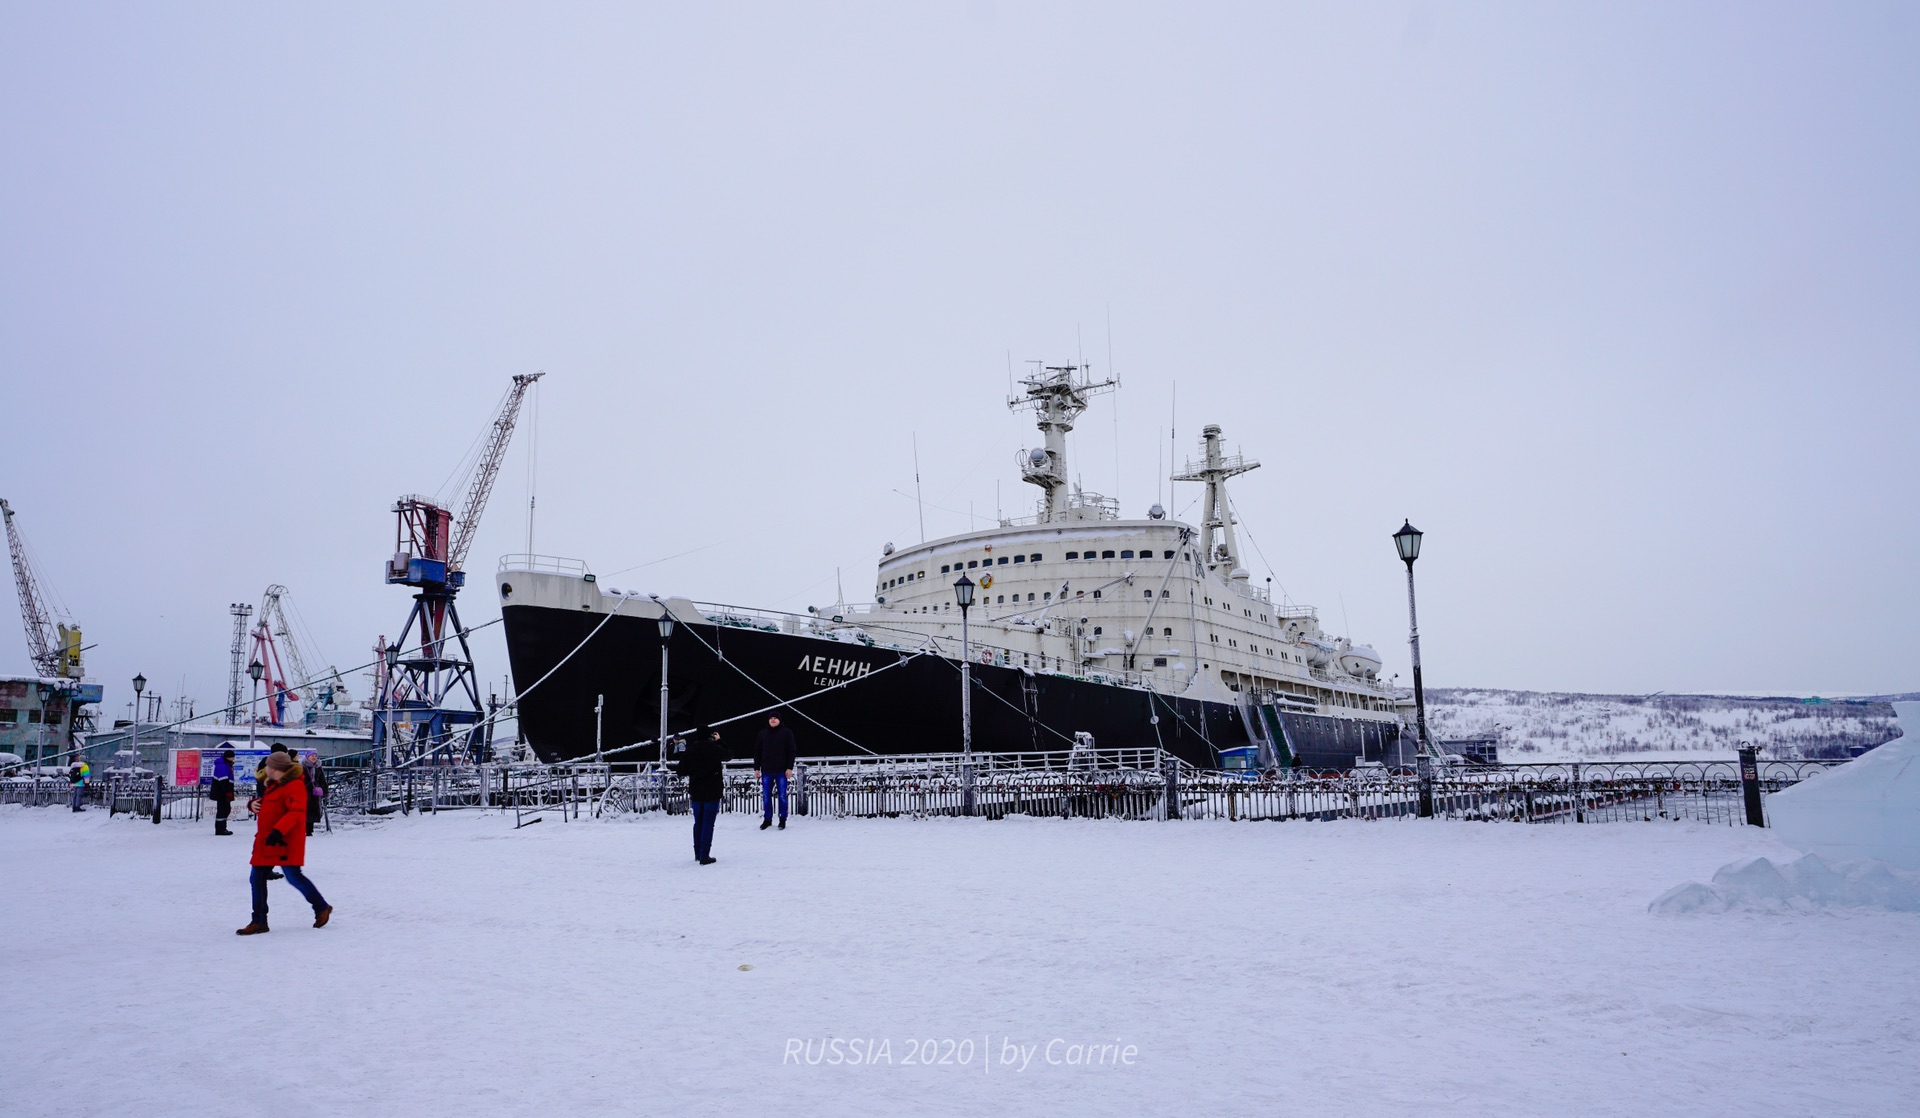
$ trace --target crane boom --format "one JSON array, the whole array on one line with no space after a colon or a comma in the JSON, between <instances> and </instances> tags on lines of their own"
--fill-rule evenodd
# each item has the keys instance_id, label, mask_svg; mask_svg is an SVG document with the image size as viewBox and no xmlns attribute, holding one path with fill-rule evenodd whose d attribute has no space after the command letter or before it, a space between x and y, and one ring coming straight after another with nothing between
<instances>
[{"instance_id":1,"label":"crane boom","mask_svg":"<svg viewBox=\"0 0 1920 1118\"><path fill-rule=\"evenodd\" d=\"M474 539L480 517L489 498L517 421L517 416L527 389L543 376L544 371L513 376L513 385L499 413L495 416L487 443L480 458L470 490L456 522L455 532L448 554L448 570L455 571L464 570L464 561Z\"/></svg>"},{"instance_id":2,"label":"crane boom","mask_svg":"<svg viewBox=\"0 0 1920 1118\"><path fill-rule=\"evenodd\" d=\"M46 609L22 539L14 522L15 514L6 500L0 498L0 516L4 521L21 613L26 633L30 656L38 673L45 678L61 676L63 648L56 642L54 628Z\"/></svg>"},{"instance_id":3,"label":"crane boom","mask_svg":"<svg viewBox=\"0 0 1920 1118\"><path fill-rule=\"evenodd\" d=\"M260 610L262 623L269 625L274 639L274 647L292 671L287 686L293 689L285 696L291 700L298 700L304 692L310 700L313 690L307 687L310 680L303 658L284 611L282 600L289 592L284 585L272 584L265 590Z\"/></svg>"}]
</instances>

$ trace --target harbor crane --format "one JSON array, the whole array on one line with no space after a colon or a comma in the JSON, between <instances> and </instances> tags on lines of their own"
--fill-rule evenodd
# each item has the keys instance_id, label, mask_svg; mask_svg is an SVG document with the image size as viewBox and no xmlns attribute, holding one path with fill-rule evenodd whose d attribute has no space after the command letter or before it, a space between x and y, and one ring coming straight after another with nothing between
<instances>
[{"instance_id":1,"label":"harbor crane","mask_svg":"<svg viewBox=\"0 0 1920 1118\"><path fill-rule=\"evenodd\" d=\"M262 663L268 723L274 726L285 726L286 707L290 702L303 701L303 721L314 725L340 709L342 700L351 701L337 667L329 666L322 677L310 674L300 638L296 636L285 607L292 593L283 584L268 585L258 610L259 621L247 628L254 609L242 603L230 607L236 620L230 667L231 703L236 706L245 699L240 681L246 670L249 640L251 644L251 659Z\"/></svg>"},{"instance_id":2,"label":"harbor crane","mask_svg":"<svg viewBox=\"0 0 1920 1118\"><path fill-rule=\"evenodd\" d=\"M82 675L82 636L79 626L51 620L29 552L15 522L15 513L6 500L0 498L0 517L4 522L21 614L26 633L30 656L39 677L53 679L79 679Z\"/></svg>"},{"instance_id":3,"label":"harbor crane","mask_svg":"<svg viewBox=\"0 0 1920 1118\"><path fill-rule=\"evenodd\" d=\"M392 508L396 516L395 548L385 567L385 582L415 588L414 605L398 639L385 647L386 671L381 675L374 708L373 746L391 763L407 763L433 756L446 759L482 759L486 747L480 733L484 712L465 629L459 623L455 600L465 581L465 561L505 455L526 393L545 373L517 374L482 438L458 517L437 501L413 494L400 498Z\"/></svg>"},{"instance_id":4,"label":"harbor crane","mask_svg":"<svg viewBox=\"0 0 1920 1118\"><path fill-rule=\"evenodd\" d=\"M16 514L6 499L0 499L0 518L4 524L29 655L40 681L40 700L49 713L65 706L67 733L91 728L92 713L83 709L88 704L98 704L104 696L101 684L84 681L83 656L85 651L81 628L61 611L62 620L56 621L51 618L31 554L15 522Z\"/></svg>"}]
</instances>

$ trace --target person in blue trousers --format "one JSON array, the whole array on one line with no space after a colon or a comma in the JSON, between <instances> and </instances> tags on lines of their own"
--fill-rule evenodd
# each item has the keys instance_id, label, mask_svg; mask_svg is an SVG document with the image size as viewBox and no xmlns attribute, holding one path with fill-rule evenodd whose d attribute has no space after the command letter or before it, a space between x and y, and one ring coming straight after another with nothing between
<instances>
[{"instance_id":1,"label":"person in blue trousers","mask_svg":"<svg viewBox=\"0 0 1920 1118\"><path fill-rule=\"evenodd\" d=\"M755 772L761 784L763 795L763 822L760 829L764 830L773 825L776 789L780 829L786 829L789 808L788 791L797 752L797 744L792 731L782 726L780 718L776 715L768 718L768 727L759 733L755 753Z\"/></svg>"},{"instance_id":2,"label":"person in blue trousers","mask_svg":"<svg viewBox=\"0 0 1920 1118\"><path fill-rule=\"evenodd\" d=\"M68 778L72 787L71 798L71 811L80 812L84 810L84 799L87 781L90 774L90 765L82 758L76 757L69 767Z\"/></svg>"},{"instance_id":3,"label":"person in blue trousers","mask_svg":"<svg viewBox=\"0 0 1920 1118\"><path fill-rule=\"evenodd\" d=\"M711 856L712 839L723 793L723 770L725 754L719 731L702 727L687 744L682 755L675 763L677 771L688 780L688 792L693 823L694 855L700 865L710 865L718 860Z\"/></svg>"},{"instance_id":4,"label":"person in blue trousers","mask_svg":"<svg viewBox=\"0 0 1920 1118\"><path fill-rule=\"evenodd\" d=\"M224 750L214 762L208 797L215 803L215 836L232 836L228 821L235 796L234 769L235 751L229 748Z\"/></svg>"}]
</instances>

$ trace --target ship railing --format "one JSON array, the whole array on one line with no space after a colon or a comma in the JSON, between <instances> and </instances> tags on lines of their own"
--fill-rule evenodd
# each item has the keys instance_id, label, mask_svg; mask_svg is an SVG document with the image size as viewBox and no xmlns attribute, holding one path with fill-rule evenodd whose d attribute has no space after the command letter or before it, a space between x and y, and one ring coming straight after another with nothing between
<instances>
[{"instance_id":1,"label":"ship railing","mask_svg":"<svg viewBox=\"0 0 1920 1118\"><path fill-rule=\"evenodd\" d=\"M585 561L571 558L527 553L502 555L497 567L498 572L519 571L560 574L575 577L584 577L590 569Z\"/></svg>"},{"instance_id":2,"label":"ship railing","mask_svg":"<svg viewBox=\"0 0 1920 1118\"><path fill-rule=\"evenodd\" d=\"M1062 508L1071 511L1092 512L1091 518L1083 516L1077 519L1099 521L1120 520L1120 507L1118 499L1091 493L1069 493ZM1048 523L1046 512L1046 502L1044 498L1036 502L1036 512L1030 515L1014 517L1000 517L997 524L1001 527L1024 527Z\"/></svg>"},{"instance_id":3,"label":"ship railing","mask_svg":"<svg viewBox=\"0 0 1920 1118\"><path fill-rule=\"evenodd\" d=\"M747 628L770 632L830 637L834 629L858 626L854 606L848 606L845 614L803 614L718 603L696 602L695 606L711 623L736 628Z\"/></svg>"},{"instance_id":4,"label":"ship railing","mask_svg":"<svg viewBox=\"0 0 1920 1118\"><path fill-rule=\"evenodd\" d=\"M899 639L908 635L887 630L890 618L874 618L871 630L863 625L860 614L804 615L714 603L694 603L709 622L730 627L808 636L908 653L936 647L939 655L957 661L962 653L958 637L951 635L934 643L928 636L918 641ZM1032 650L972 641L967 651L972 664L1009 668L1109 682L1132 687L1147 687L1153 675L1149 672L1099 669L1072 657L1046 654ZM835 636L857 629L866 636L847 641Z\"/></svg>"},{"instance_id":5,"label":"ship railing","mask_svg":"<svg viewBox=\"0 0 1920 1118\"><path fill-rule=\"evenodd\" d=\"M1355 687L1382 695L1388 695L1391 691L1390 686L1384 681L1341 673L1335 674L1321 668L1309 667L1308 674L1314 680L1327 683Z\"/></svg>"}]
</instances>

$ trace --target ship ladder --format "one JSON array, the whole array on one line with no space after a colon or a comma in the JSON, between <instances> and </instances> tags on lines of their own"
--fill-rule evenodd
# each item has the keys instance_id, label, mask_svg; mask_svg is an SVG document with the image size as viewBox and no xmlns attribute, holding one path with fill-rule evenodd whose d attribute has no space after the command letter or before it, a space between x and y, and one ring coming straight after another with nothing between
<instances>
[{"instance_id":1,"label":"ship ladder","mask_svg":"<svg viewBox=\"0 0 1920 1118\"><path fill-rule=\"evenodd\" d=\"M1022 708L1029 722L1033 751L1040 752L1038 733L1039 728L1038 715L1039 703L1037 681L1030 672L1023 670L1020 675L1022 702Z\"/></svg>"},{"instance_id":2,"label":"ship ladder","mask_svg":"<svg viewBox=\"0 0 1920 1118\"><path fill-rule=\"evenodd\" d=\"M1287 738L1285 727L1280 718L1279 707L1269 704L1256 706L1255 715L1267 731L1267 739L1272 749L1276 766L1297 767L1298 759Z\"/></svg>"}]
</instances>

